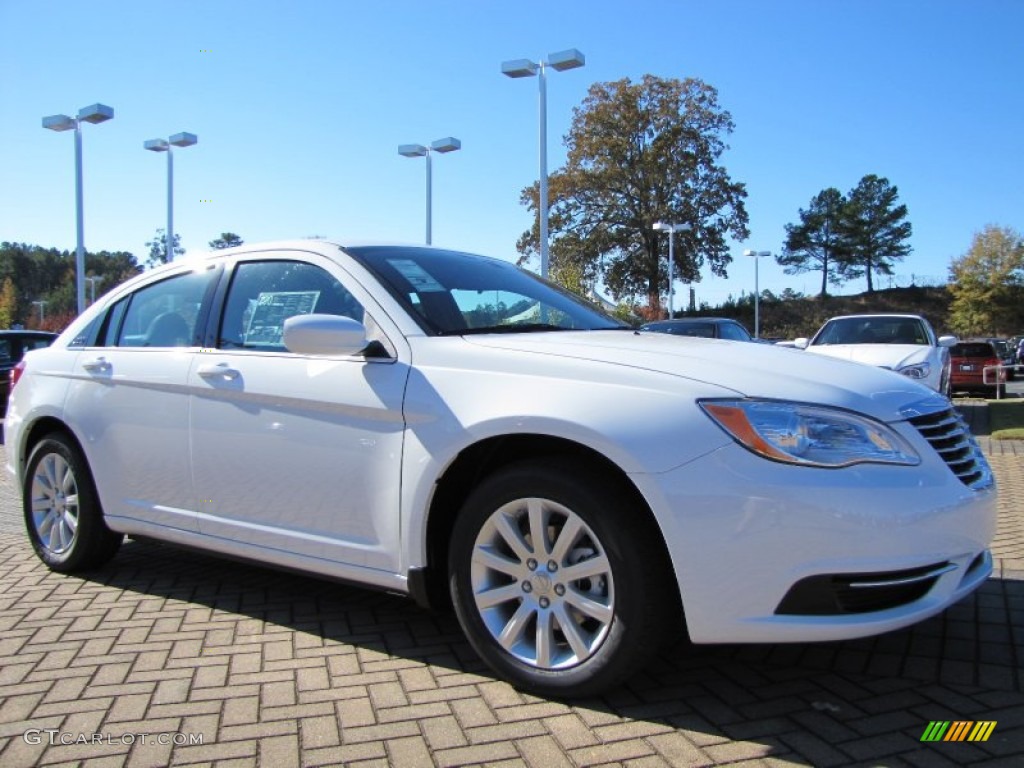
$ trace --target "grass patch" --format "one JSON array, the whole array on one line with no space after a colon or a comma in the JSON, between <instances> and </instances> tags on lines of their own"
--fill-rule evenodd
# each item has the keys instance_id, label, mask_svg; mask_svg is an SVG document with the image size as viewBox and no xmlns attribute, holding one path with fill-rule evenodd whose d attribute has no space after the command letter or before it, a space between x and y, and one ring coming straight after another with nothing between
<instances>
[{"instance_id":1,"label":"grass patch","mask_svg":"<svg viewBox=\"0 0 1024 768\"><path fill-rule=\"evenodd\" d=\"M991 438L1000 440L1015 439L1024 439L1024 400L1020 399L1010 400L989 401L989 409Z\"/></svg>"}]
</instances>

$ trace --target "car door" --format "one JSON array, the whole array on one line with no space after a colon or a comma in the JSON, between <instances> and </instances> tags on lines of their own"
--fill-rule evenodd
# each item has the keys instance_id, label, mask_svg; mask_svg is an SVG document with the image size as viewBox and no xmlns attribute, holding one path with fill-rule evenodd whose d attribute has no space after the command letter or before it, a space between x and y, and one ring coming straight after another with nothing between
<instances>
[{"instance_id":1,"label":"car door","mask_svg":"<svg viewBox=\"0 0 1024 768\"><path fill-rule=\"evenodd\" d=\"M188 372L198 347L198 332L204 299L211 295L219 268L207 267L197 270L187 270L143 287L115 302L104 316L96 336L77 356L64 412L83 445L105 513L113 523L133 532L146 531L150 525L193 532L196 528L188 439Z\"/></svg>"},{"instance_id":2,"label":"car door","mask_svg":"<svg viewBox=\"0 0 1024 768\"><path fill-rule=\"evenodd\" d=\"M212 343L203 349L190 376L193 393L190 415L192 468L198 497L200 533L220 539L226 548L251 557L272 552L276 562L309 565L308 559L397 572L398 564L400 473L404 425L401 406L409 367L396 356L397 331L377 333L381 356L312 356L290 353L283 345L283 321L291 316L308 313L345 315L378 329L368 295L334 264L320 255L287 253L238 261L223 299Z\"/></svg>"}]
</instances>

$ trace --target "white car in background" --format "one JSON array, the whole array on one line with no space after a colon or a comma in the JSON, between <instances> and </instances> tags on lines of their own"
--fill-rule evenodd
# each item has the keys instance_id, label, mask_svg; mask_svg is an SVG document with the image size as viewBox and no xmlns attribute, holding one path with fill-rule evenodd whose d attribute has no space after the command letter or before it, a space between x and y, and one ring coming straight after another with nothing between
<instances>
[{"instance_id":1,"label":"white car in background","mask_svg":"<svg viewBox=\"0 0 1024 768\"><path fill-rule=\"evenodd\" d=\"M798 338L793 345L816 354L858 362L895 371L923 384L946 397L950 397L950 377L951 365L950 350L958 341L955 336L937 337L928 321L921 316L908 314L858 314L830 318L811 339Z\"/></svg>"},{"instance_id":2,"label":"white car in background","mask_svg":"<svg viewBox=\"0 0 1024 768\"><path fill-rule=\"evenodd\" d=\"M144 537L412 596L424 604L452 604L473 647L504 679L543 695L590 695L622 681L657 653L685 617L691 640L702 643L824 641L889 632L933 616L978 588L991 574L996 495L990 468L948 400L911 381L875 369L756 344L636 332L585 301L505 261L429 247L341 244L307 240L227 249L150 270L98 299L48 348L31 352L17 369L7 421L7 464L22 490L28 538L40 559L58 573L98 568L113 557L125 536Z\"/></svg>"}]
</instances>

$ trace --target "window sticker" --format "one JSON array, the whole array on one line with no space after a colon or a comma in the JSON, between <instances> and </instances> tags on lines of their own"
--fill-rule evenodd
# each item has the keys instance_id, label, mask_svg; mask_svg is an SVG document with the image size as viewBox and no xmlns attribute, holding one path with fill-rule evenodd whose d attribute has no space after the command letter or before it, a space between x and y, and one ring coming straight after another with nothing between
<instances>
[{"instance_id":1,"label":"window sticker","mask_svg":"<svg viewBox=\"0 0 1024 768\"><path fill-rule=\"evenodd\" d=\"M313 313L321 291L284 291L282 292L263 292L258 295L247 326L245 337L245 345L282 345L284 320L293 316Z\"/></svg>"},{"instance_id":2,"label":"window sticker","mask_svg":"<svg viewBox=\"0 0 1024 768\"><path fill-rule=\"evenodd\" d=\"M397 271L411 284L413 291L418 293L445 292L445 288L418 263L407 259L389 259L388 263Z\"/></svg>"}]
</instances>

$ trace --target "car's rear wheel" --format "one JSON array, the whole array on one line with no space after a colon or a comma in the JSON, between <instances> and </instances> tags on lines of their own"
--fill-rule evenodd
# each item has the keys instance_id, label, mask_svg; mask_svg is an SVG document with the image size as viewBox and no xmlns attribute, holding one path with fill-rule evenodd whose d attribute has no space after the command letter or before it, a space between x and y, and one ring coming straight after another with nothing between
<instances>
[{"instance_id":1,"label":"car's rear wheel","mask_svg":"<svg viewBox=\"0 0 1024 768\"><path fill-rule=\"evenodd\" d=\"M574 461L517 464L492 475L473 491L457 519L450 548L449 579L455 610L474 648L495 671L518 686L543 695L566 696L591 695L620 682L658 651L673 623L675 586L662 543L646 509L620 486Z\"/></svg>"},{"instance_id":2,"label":"car's rear wheel","mask_svg":"<svg viewBox=\"0 0 1024 768\"><path fill-rule=\"evenodd\" d=\"M114 556L124 537L109 530L103 520L102 513L89 468L77 445L65 435L54 432L39 442L30 454L24 480L23 507L28 536L37 555L51 570L69 572L97 567Z\"/></svg>"}]
</instances>

